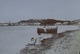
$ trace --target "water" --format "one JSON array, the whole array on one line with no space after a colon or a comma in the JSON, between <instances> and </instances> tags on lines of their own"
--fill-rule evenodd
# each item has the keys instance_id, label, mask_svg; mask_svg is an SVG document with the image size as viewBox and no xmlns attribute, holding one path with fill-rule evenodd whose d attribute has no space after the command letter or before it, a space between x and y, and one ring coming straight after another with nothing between
<instances>
[{"instance_id":1,"label":"water","mask_svg":"<svg viewBox=\"0 0 80 54\"><path fill-rule=\"evenodd\" d=\"M38 38L38 37L48 38L49 37L53 36L51 34L41 34L41 35L39 35L37 34L37 31L36 31L38 27L40 27L40 26L9 26L9 27L0 27L0 54L16 54L16 53L19 53L19 52L21 49L24 48L27 43L31 43L31 40L30 39L31 39L31 37ZM75 29L78 29L78 26L60 26L58 27L58 33L66 31L66 30L75 30ZM55 27L55 26L47 26L47 27ZM41 27L42 27L42 26Z\"/></svg>"}]
</instances>

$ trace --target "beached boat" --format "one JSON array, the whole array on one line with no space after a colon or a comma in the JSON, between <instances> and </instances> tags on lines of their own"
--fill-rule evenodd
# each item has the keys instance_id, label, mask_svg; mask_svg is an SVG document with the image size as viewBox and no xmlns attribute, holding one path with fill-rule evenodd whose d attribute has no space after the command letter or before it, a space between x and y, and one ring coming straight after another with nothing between
<instances>
[{"instance_id":1,"label":"beached boat","mask_svg":"<svg viewBox=\"0 0 80 54\"><path fill-rule=\"evenodd\" d=\"M37 32L39 35L43 33L47 33L47 34L51 33L52 34L56 34L57 33L57 29L59 28L55 27L57 28L37 28Z\"/></svg>"}]
</instances>

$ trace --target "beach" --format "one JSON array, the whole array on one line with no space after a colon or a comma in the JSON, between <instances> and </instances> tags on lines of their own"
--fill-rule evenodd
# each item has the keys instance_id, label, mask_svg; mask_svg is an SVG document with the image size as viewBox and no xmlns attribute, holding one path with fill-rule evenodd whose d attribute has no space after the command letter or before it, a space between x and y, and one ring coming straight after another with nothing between
<instances>
[{"instance_id":1,"label":"beach","mask_svg":"<svg viewBox=\"0 0 80 54\"><path fill-rule=\"evenodd\" d=\"M80 42L79 44L80 38L80 31L78 28L78 30L64 31L66 32L59 33L52 37L48 38L42 40L42 44L37 46L40 46L38 47L34 47L36 46L34 45L31 46L35 46L33 47L35 48L30 49L26 48L27 46L19 52L21 53L19 54L79 54L80 50Z\"/></svg>"}]
</instances>

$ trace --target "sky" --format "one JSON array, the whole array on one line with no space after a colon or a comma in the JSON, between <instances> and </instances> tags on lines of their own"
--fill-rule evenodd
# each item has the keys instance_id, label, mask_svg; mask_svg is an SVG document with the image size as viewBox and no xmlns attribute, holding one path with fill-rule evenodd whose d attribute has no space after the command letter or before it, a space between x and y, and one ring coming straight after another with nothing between
<instances>
[{"instance_id":1,"label":"sky","mask_svg":"<svg viewBox=\"0 0 80 54\"><path fill-rule=\"evenodd\" d=\"M0 0L0 23L5 22L9 22L9 21L13 22L17 22L21 20L36 19L51 19L66 20L71 20L80 19L80 14L79 16L80 12L80 0Z\"/></svg>"}]
</instances>

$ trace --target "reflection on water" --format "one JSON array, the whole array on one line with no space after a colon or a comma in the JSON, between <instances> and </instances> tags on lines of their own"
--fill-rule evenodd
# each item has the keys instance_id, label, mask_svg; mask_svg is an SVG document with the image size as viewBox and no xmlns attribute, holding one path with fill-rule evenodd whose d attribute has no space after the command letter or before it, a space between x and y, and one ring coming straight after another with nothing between
<instances>
[{"instance_id":1,"label":"reflection on water","mask_svg":"<svg viewBox=\"0 0 80 54\"><path fill-rule=\"evenodd\" d=\"M27 43L32 43L31 40L32 37L36 38L34 39L41 37L44 39L45 38L53 37L52 36L52 34L44 34L38 35L37 32L37 28L41 28L39 27L43 28L43 26L12 26L14 27L10 26L8 27L0 27L0 54L14 54L19 53L19 51L23 48L24 48ZM67 30L73 30L78 29L78 26L58 26L58 32L57 30L58 33L63 32ZM54 28L57 26L48 26L46 27Z\"/></svg>"}]
</instances>

